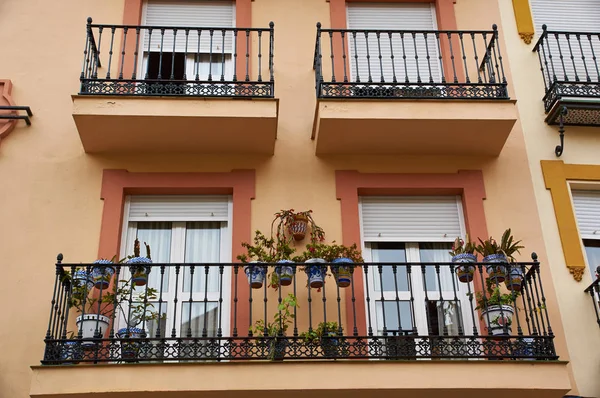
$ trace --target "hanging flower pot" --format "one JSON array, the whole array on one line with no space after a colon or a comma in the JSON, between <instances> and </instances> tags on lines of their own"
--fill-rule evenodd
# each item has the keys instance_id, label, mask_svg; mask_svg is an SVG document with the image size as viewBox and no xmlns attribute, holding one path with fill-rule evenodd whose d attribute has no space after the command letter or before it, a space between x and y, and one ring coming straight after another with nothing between
<instances>
[{"instance_id":1,"label":"hanging flower pot","mask_svg":"<svg viewBox=\"0 0 600 398\"><path fill-rule=\"evenodd\" d=\"M512 266L508 266L508 271L506 275L506 280L504 281L507 288L512 291L516 292L520 292L522 289L522 284L524 277L522 269L517 265Z\"/></svg>"},{"instance_id":2,"label":"hanging flower pot","mask_svg":"<svg viewBox=\"0 0 600 398\"><path fill-rule=\"evenodd\" d=\"M321 265L327 262L321 258L313 258L305 261L305 265L304 269L308 277L308 283L311 288L319 288L323 287L327 270L327 266Z\"/></svg>"},{"instance_id":3,"label":"hanging flower pot","mask_svg":"<svg viewBox=\"0 0 600 398\"><path fill-rule=\"evenodd\" d=\"M97 289L106 289L109 287L111 279L115 272L115 268L111 265L114 264L109 260L104 259L100 259L93 262L98 266L94 266L91 273L94 285Z\"/></svg>"},{"instance_id":4,"label":"hanging flower pot","mask_svg":"<svg viewBox=\"0 0 600 398\"><path fill-rule=\"evenodd\" d=\"M294 274L294 267L291 265L282 265L285 264L289 264L294 262L288 260L281 260L277 262L281 265L275 266L274 272L279 282L279 285L284 286L289 286L292 282Z\"/></svg>"},{"instance_id":5,"label":"hanging flower pot","mask_svg":"<svg viewBox=\"0 0 600 398\"><path fill-rule=\"evenodd\" d=\"M481 312L482 317L485 322L490 335L510 335L512 332L512 319L514 312L513 307L506 305L494 305L488 307Z\"/></svg>"},{"instance_id":6,"label":"hanging flower pot","mask_svg":"<svg viewBox=\"0 0 600 398\"><path fill-rule=\"evenodd\" d=\"M77 270L73 275L72 281L73 280L74 287L81 287L86 286L88 293L94 286L94 282L91 274L89 273L85 270Z\"/></svg>"},{"instance_id":7,"label":"hanging flower pot","mask_svg":"<svg viewBox=\"0 0 600 398\"><path fill-rule=\"evenodd\" d=\"M471 265L466 265L463 263L474 263L477 261L477 257L473 254L469 253L462 253L452 257L452 263L461 263L456 268L457 275L460 282L467 283L472 282L475 270L475 266Z\"/></svg>"},{"instance_id":8,"label":"hanging flower pot","mask_svg":"<svg viewBox=\"0 0 600 398\"><path fill-rule=\"evenodd\" d=\"M267 271L267 267L263 265L255 265L260 263L257 261L253 261L243 267L245 273L248 279L250 286L254 289L258 289L262 287L264 282L266 273Z\"/></svg>"},{"instance_id":9,"label":"hanging flower pot","mask_svg":"<svg viewBox=\"0 0 600 398\"><path fill-rule=\"evenodd\" d=\"M138 286L143 286L147 284L148 280L148 276L151 271L151 265L147 265L153 263L149 258L145 257L135 257L126 262L130 265L129 267L132 277L132 284Z\"/></svg>"},{"instance_id":10,"label":"hanging flower pot","mask_svg":"<svg viewBox=\"0 0 600 398\"><path fill-rule=\"evenodd\" d=\"M332 274L333 274L337 284L340 288L345 288L351 285L352 278L351 276L351 272L354 266L348 264L355 264L352 260L348 258L336 258L331 262L336 264L330 266Z\"/></svg>"},{"instance_id":11,"label":"hanging flower pot","mask_svg":"<svg viewBox=\"0 0 600 398\"><path fill-rule=\"evenodd\" d=\"M303 214L297 214L293 216L293 221L289 224L288 229L296 241L300 241L305 238L308 226L308 217Z\"/></svg>"},{"instance_id":12,"label":"hanging flower pot","mask_svg":"<svg viewBox=\"0 0 600 398\"><path fill-rule=\"evenodd\" d=\"M137 359L140 348L140 342L134 340L132 341L128 339L138 339L143 337L143 330L138 328L132 327L127 328L123 328L118 330L116 334L117 338L124 339L124 341L121 341L121 357L126 361L131 361Z\"/></svg>"},{"instance_id":13,"label":"hanging flower pot","mask_svg":"<svg viewBox=\"0 0 600 398\"><path fill-rule=\"evenodd\" d=\"M492 263L503 264L501 265L491 264L486 266L486 270L489 276L495 283L499 283L504 282L505 278L506 278L507 260L506 256L503 254L493 254L483 257L483 263Z\"/></svg>"}]
</instances>

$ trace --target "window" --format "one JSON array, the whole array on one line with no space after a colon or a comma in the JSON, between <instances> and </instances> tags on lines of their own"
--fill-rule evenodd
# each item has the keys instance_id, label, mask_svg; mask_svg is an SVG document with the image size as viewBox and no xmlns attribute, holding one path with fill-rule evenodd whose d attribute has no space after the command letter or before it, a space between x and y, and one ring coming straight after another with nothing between
<instances>
[{"instance_id":1,"label":"window","mask_svg":"<svg viewBox=\"0 0 600 398\"><path fill-rule=\"evenodd\" d=\"M423 336L455 336L473 330L473 316L467 294L474 287L459 282L457 277L452 275L448 267L421 266L417 264L408 266L383 265L380 273L377 269L370 270L366 287L375 306L375 313L371 315L371 322L378 334L382 334L384 326L388 332L404 334L411 332ZM460 198L449 196L445 197L362 197L360 209L365 259L372 262L425 263L448 262L452 259L448 253L456 236L464 236L464 225Z\"/></svg>"},{"instance_id":2,"label":"window","mask_svg":"<svg viewBox=\"0 0 600 398\"><path fill-rule=\"evenodd\" d=\"M596 268L600 265L600 191L590 190L572 190L573 202L577 220L580 236L584 245L587 263L591 273L595 277Z\"/></svg>"},{"instance_id":3,"label":"window","mask_svg":"<svg viewBox=\"0 0 600 398\"><path fill-rule=\"evenodd\" d=\"M166 28L163 34L160 29L143 30L140 46L143 52L143 58L140 63L138 74L148 79L157 79L168 80L173 76L173 80L186 80L190 82L233 81L233 49L234 37L233 32L210 28L233 28L235 24L235 5L233 1L197 0L179 0L175 1L157 0L148 0L145 4L143 16L143 26L190 27L187 37L184 30L175 31ZM187 86L179 82L177 90L188 90ZM160 91L164 84L153 82Z\"/></svg>"},{"instance_id":4,"label":"window","mask_svg":"<svg viewBox=\"0 0 600 398\"><path fill-rule=\"evenodd\" d=\"M231 262L231 235L230 231L231 199L227 197L205 196L131 196L126 200L124 237L122 251L123 257L131 253L135 239L150 245L153 263L201 263L207 265L194 267L184 266L177 272L175 267L166 267L163 274L157 266L149 273L147 287L156 289L163 302L152 302L153 310L164 315L161 321L150 321L145 327L149 337L169 337L174 333L176 337L215 337L219 328L225 333L229 331L230 271L226 266L221 277L219 267L208 264ZM126 327L126 308L119 318L119 327ZM147 286L139 286L134 289L134 297L144 292ZM132 320L136 327L144 328L143 322ZM124 267L124 276L128 276L128 270Z\"/></svg>"}]
</instances>

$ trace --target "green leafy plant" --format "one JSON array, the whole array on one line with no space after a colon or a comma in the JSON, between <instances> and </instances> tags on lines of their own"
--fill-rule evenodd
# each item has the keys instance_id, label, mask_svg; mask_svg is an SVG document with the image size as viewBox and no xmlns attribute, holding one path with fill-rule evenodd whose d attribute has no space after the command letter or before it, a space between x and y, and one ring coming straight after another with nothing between
<instances>
[{"instance_id":1,"label":"green leafy plant","mask_svg":"<svg viewBox=\"0 0 600 398\"><path fill-rule=\"evenodd\" d=\"M339 335L340 331L339 326L337 322L320 322L317 327L318 328L308 330L308 331L300 333L300 337L307 343L311 343L320 342L322 337L331 337Z\"/></svg>"},{"instance_id":2,"label":"green leafy plant","mask_svg":"<svg viewBox=\"0 0 600 398\"><path fill-rule=\"evenodd\" d=\"M276 256L275 241L272 237L268 239L260 230L256 230L253 240L254 245L246 242L241 243L242 247L246 249L247 253L236 256L238 260L244 263L251 261L270 263L277 261Z\"/></svg>"},{"instance_id":3,"label":"green leafy plant","mask_svg":"<svg viewBox=\"0 0 600 398\"><path fill-rule=\"evenodd\" d=\"M476 248L476 251L484 257L494 254L504 254L509 261L515 262L514 253L520 253L520 249L524 248L524 246L520 246L521 241L515 241L511 234L511 230L509 227L503 234L500 243L499 243L491 237L483 242L479 237L479 244Z\"/></svg>"},{"instance_id":4,"label":"green leafy plant","mask_svg":"<svg viewBox=\"0 0 600 398\"><path fill-rule=\"evenodd\" d=\"M452 249L449 253L452 257L456 256L460 254L474 254L477 249L476 243L470 241L468 235L466 235L466 240L464 240L459 237L456 238L453 244Z\"/></svg>"},{"instance_id":5,"label":"green leafy plant","mask_svg":"<svg viewBox=\"0 0 600 398\"><path fill-rule=\"evenodd\" d=\"M510 293L504 293L501 289L499 284L495 284L491 278L487 278L486 281L486 287L487 295L484 295L483 292L476 292L476 299L477 305L476 310L486 310L492 306L499 306L504 305L513 306L517 297L521 294L515 290Z\"/></svg>"},{"instance_id":6,"label":"green leafy plant","mask_svg":"<svg viewBox=\"0 0 600 398\"><path fill-rule=\"evenodd\" d=\"M257 320L253 326L249 330L256 335L264 335L272 337L279 336L284 336L287 330L295 318L293 311L294 308L299 308L296 296L290 293L282 299L282 303L278 304L278 309L273 318L273 322L267 322L263 319Z\"/></svg>"}]
</instances>

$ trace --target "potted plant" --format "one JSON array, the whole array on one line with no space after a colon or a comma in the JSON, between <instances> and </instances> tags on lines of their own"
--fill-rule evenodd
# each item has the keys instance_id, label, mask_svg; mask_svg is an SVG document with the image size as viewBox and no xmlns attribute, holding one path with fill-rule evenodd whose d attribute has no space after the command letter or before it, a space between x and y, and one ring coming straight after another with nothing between
<instances>
[{"instance_id":1,"label":"potted plant","mask_svg":"<svg viewBox=\"0 0 600 398\"><path fill-rule=\"evenodd\" d=\"M505 266L509 261L514 262L515 260L512 254L517 253L524 247L519 245L520 241L515 242L511 234L511 229L509 228L503 233L500 245L491 237L487 240L483 241L479 239L480 243L475 250L483 256L483 262L492 264L487 265L486 268L489 278L492 278L495 282L500 283L505 281L507 274L507 268L513 268ZM519 273L518 269L514 272Z\"/></svg>"},{"instance_id":2,"label":"potted plant","mask_svg":"<svg viewBox=\"0 0 600 398\"><path fill-rule=\"evenodd\" d=\"M487 296L482 292L476 292L477 305L476 310L481 310L481 317L486 324L489 334L494 335L510 335L512 332L512 319L515 312L513 306L519 293L515 291L508 293L503 293L499 284L495 283L491 277L486 280L486 286Z\"/></svg>"},{"instance_id":3,"label":"potted plant","mask_svg":"<svg viewBox=\"0 0 600 398\"><path fill-rule=\"evenodd\" d=\"M307 285L312 288L321 289L324 285L327 274L327 261L323 258L329 255L329 245L321 243L311 243L306 246L306 250L300 258L304 261L305 265L300 269L307 274Z\"/></svg>"},{"instance_id":4,"label":"potted plant","mask_svg":"<svg viewBox=\"0 0 600 398\"><path fill-rule=\"evenodd\" d=\"M293 208L288 210L282 210L275 214L275 217L272 223L272 233L275 222L279 221L276 228L276 237L278 241L286 239L300 241L304 239L310 225L310 234L312 242L320 241L324 241L324 232L322 228L317 225L312 217L312 210L299 212L295 212Z\"/></svg>"},{"instance_id":5,"label":"potted plant","mask_svg":"<svg viewBox=\"0 0 600 398\"><path fill-rule=\"evenodd\" d=\"M317 345L321 347L325 357L334 358L344 354L345 353L339 352L339 349L342 331L337 322L320 322L316 329L310 329L306 332L304 332L299 335L302 339L304 343L313 346Z\"/></svg>"},{"instance_id":6,"label":"potted plant","mask_svg":"<svg viewBox=\"0 0 600 398\"><path fill-rule=\"evenodd\" d=\"M270 282L269 286L277 289L281 286L288 286L292 283L295 272L294 260L298 260L298 257L290 258L295 251L295 249L291 247L289 242L285 240L279 240L274 244L272 260L280 265L276 265L273 270L267 277Z\"/></svg>"},{"instance_id":7,"label":"potted plant","mask_svg":"<svg viewBox=\"0 0 600 398\"><path fill-rule=\"evenodd\" d=\"M99 259L94 261L91 274L93 280L94 286L98 289L107 289L113 276L115 272L115 269L113 265L114 258L113 256L113 260L103 259Z\"/></svg>"},{"instance_id":8,"label":"potted plant","mask_svg":"<svg viewBox=\"0 0 600 398\"><path fill-rule=\"evenodd\" d=\"M134 253L133 257L130 257L127 262L131 266L129 267L132 277L132 283L137 286L143 286L147 284L148 279L148 275L151 271L151 266L147 265L152 263L151 259L150 246L145 243L146 249L146 253L147 253L145 257L140 256L140 242L136 237L134 244Z\"/></svg>"},{"instance_id":9,"label":"potted plant","mask_svg":"<svg viewBox=\"0 0 600 398\"><path fill-rule=\"evenodd\" d=\"M282 360L285 355L288 343L286 336L286 332L295 317L292 311L294 308L298 308L297 299L293 294L288 294L281 302L278 306L277 311L274 316L273 322L267 322L262 319L256 321L253 327L250 328L250 332L258 336L270 337L267 344L259 343L260 348L268 350L267 357L271 360Z\"/></svg>"},{"instance_id":10,"label":"potted plant","mask_svg":"<svg viewBox=\"0 0 600 398\"><path fill-rule=\"evenodd\" d=\"M264 282L268 267L260 263L270 263L274 261L274 250L275 240L272 238L267 238L261 231L257 230L253 239L254 245L245 242L241 245L247 250L247 254L242 254L237 256L237 259L243 263L248 263L243 268L251 288L258 289L262 287ZM254 259L251 261L247 261L250 259Z\"/></svg>"},{"instance_id":11,"label":"potted plant","mask_svg":"<svg viewBox=\"0 0 600 398\"><path fill-rule=\"evenodd\" d=\"M452 257L452 262L462 264L457 266L456 271L459 281L465 283L472 282L476 266L471 265L463 265L466 263L476 263L477 259L475 253L477 248L475 244L469 240L468 235L466 237L466 242L459 237L455 239L452 249L449 253Z\"/></svg>"},{"instance_id":12,"label":"potted plant","mask_svg":"<svg viewBox=\"0 0 600 398\"><path fill-rule=\"evenodd\" d=\"M323 254L327 262L333 263L330 268L338 286L344 289L352 284L352 274L355 263L361 263L364 261L356 244L350 246L338 245L334 242L326 248Z\"/></svg>"}]
</instances>

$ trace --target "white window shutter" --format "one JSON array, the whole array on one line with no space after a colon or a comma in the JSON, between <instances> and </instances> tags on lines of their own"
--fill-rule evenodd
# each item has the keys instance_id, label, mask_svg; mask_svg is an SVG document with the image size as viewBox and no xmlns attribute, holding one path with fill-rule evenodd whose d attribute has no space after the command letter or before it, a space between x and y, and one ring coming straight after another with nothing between
<instances>
[{"instance_id":1,"label":"white window shutter","mask_svg":"<svg viewBox=\"0 0 600 398\"><path fill-rule=\"evenodd\" d=\"M235 28L235 5L234 1L210 0L150 0L146 3L143 24L147 26L178 27L207 28ZM187 53L198 53L198 38L200 38L200 53L207 53L211 51L219 55L223 52L227 54L232 53L233 43L233 32L229 31L224 34L222 30L214 29L212 36L212 48L211 44L211 35L209 29L203 29L199 34L198 29L191 29L187 38ZM144 33L143 52L160 52L162 47L163 52L172 52L175 43L175 52L186 52L186 35L184 30L178 30L175 36L173 30L166 29L163 36L160 29L153 29L151 37L146 30Z\"/></svg>"},{"instance_id":2,"label":"white window shutter","mask_svg":"<svg viewBox=\"0 0 600 398\"><path fill-rule=\"evenodd\" d=\"M129 221L228 221L228 196L194 195L151 195L130 196L129 207Z\"/></svg>"},{"instance_id":3,"label":"white window shutter","mask_svg":"<svg viewBox=\"0 0 600 398\"><path fill-rule=\"evenodd\" d=\"M529 0L536 32L539 38L543 31L542 25L546 24L549 31L593 32L600 32L600 0ZM589 76L597 75L596 68L593 58L595 51L597 57L599 42L597 36L592 38L593 53L587 36L581 36L581 49L575 36L571 36L570 45L564 36L559 36L558 43L555 37L551 35L545 43L545 55L541 52L542 62L548 62L549 67L552 72L551 61L554 66L554 71L558 80L565 80L565 72L569 81L576 82L576 73L580 81L586 81L586 65ZM564 68L560 59L559 44L563 56ZM552 55L552 62L549 57L549 50ZM574 60L571 60L571 51L573 52ZM585 56L585 66L582 57Z\"/></svg>"},{"instance_id":4,"label":"white window shutter","mask_svg":"<svg viewBox=\"0 0 600 398\"><path fill-rule=\"evenodd\" d=\"M580 234L583 239L600 239L600 191L580 190L574 190L572 193L574 206Z\"/></svg>"},{"instance_id":5,"label":"white window shutter","mask_svg":"<svg viewBox=\"0 0 600 398\"><path fill-rule=\"evenodd\" d=\"M363 237L365 242L386 241L411 242L429 242L452 241L457 237L463 235L461 229L460 206L456 196L428 196L424 197L412 196L384 197L367 196L361 198L361 205Z\"/></svg>"},{"instance_id":6,"label":"white window shutter","mask_svg":"<svg viewBox=\"0 0 600 398\"><path fill-rule=\"evenodd\" d=\"M359 78L361 82L368 82L369 70L373 82L379 83L383 80L387 83L393 83L394 71L398 83L404 83L407 77L410 83L417 83L419 76L423 83L429 82L429 68L434 82L441 82L439 60L438 45L434 34L429 34L426 42L423 34L417 34L413 40L412 34L404 34L404 41L398 33L392 34L391 48L389 34L381 34L378 42L375 33L368 33L368 42L364 33L357 32L356 37L348 32L349 63L353 80ZM430 3L348 3L347 10L348 29L359 30L375 29L380 30L437 30L435 8ZM379 53L381 49L382 63L379 62ZM367 61L367 46L370 58L370 62ZM403 55L406 55L406 65L404 64ZM392 50L395 57L392 65ZM427 57L428 50L430 58L429 63Z\"/></svg>"}]
</instances>

